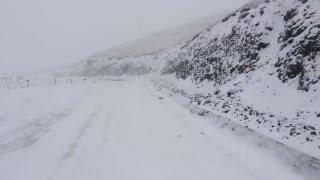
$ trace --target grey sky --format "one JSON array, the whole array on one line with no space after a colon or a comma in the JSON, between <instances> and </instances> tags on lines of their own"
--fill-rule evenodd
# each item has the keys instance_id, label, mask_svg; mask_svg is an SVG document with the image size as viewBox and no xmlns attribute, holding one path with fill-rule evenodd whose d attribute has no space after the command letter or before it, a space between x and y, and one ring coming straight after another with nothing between
<instances>
[{"instance_id":1,"label":"grey sky","mask_svg":"<svg viewBox=\"0 0 320 180\"><path fill-rule=\"evenodd\" d=\"M142 37L156 31L193 21L199 18L210 15L217 14L239 7L249 0L0 0L0 72L8 73L22 72L36 70L43 68L53 67L78 61L85 57L107 48Z\"/></svg>"}]
</instances>

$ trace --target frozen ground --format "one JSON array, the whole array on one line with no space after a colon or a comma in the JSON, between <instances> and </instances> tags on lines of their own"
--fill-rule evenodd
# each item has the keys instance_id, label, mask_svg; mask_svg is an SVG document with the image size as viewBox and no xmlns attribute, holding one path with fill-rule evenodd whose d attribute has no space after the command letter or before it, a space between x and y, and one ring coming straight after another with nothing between
<instances>
[{"instance_id":1,"label":"frozen ground","mask_svg":"<svg viewBox=\"0 0 320 180\"><path fill-rule=\"evenodd\" d=\"M6 180L68 180L72 179L117 180L135 179L140 180L176 180L219 179L223 180L278 179L316 179L320 177L311 173L307 176L266 148L259 147L243 136L238 136L214 124L203 117L192 114L186 109L168 97L162 95L152 87L151 83L144 79L132 79L124 81L101 81L88 83L64 84L56 86L36 87L21 89L0 89L0 178Z\"/></svg>"}]
</instances>

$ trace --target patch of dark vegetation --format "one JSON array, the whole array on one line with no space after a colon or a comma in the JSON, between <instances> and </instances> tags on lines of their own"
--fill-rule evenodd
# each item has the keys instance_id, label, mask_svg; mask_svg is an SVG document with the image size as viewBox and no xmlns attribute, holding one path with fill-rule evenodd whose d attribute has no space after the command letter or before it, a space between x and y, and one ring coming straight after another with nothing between
<instances>
[{"instance_id":1,"label":"patch of dark vegetation","mask_svg":"<svg viewBox=\"0 0 320 180\"><path fill-rule=\"evenodd\" d=\"M222 19L222 22L224 22L228 21L231 17L236 16L236 13L233 13L229 15Z\"/></svg>"},{"instance_id":2,"label":"patch of dark vegetation","mask_svg":"<svg viewBox=\"0 0 320 180\"><path fill-rule=\"evenodd\" d=\"M299 0L299 1L304 4L309 1L307 0Z\"/></svg>"},{"instance_id":3,"label":"patch of dark vegetation","mask_svg":"<svg viewBox=\"0 0 320 180\"><path fill-rule=\"evenodd\" d=\"M287 82L287 80L298 77L298 89L301 90L308 91L311 86L319 82L320 77L320 73L317 69L318 64L317 59L319 58L320 46L320 26L318 27L316 23L312 23L320 21L320 16L317 11L317 13L305 8L303 16L296 16L300 11L297 9L292 9L288 11L285 17L286 22L285 26L285 30L281 33L279 37L278 42L281 46L280 50L284 50L286 47L286 53L281 57L279 57L278 61L275 65L277 68L278 76L283 82ZM310 25L306 20L310 21Z\"/></svg>"},{"instance_id":4,"label":"patch of dark vegetation","mask_svg":"<svg viewBox=\"0 0 320 180\"><path fill-rule=\"evenodd\" d=\"M314 136L318 135L317 134L317 132L315 131L311 131L310 134Z\"/></svg>"},{"instance_id":5,"label":"patch of dark vegetation","mask_svg":"<svg viewBox=\"0 0 320 180\"><path fill-rule=\"evenodd\" d=\"M246 18L250 13L248 12L242 12L239 17L239 20Z\"/></svg>"},{"instance_id":6,"label":"patch of dark vegetation","mask_svg":"<svg viewBox=\"0 0 320 180\"><path fill-rule=\"evenodd\" d=\"M210 112L206 110L203 110L197 114L200 116L204 116L208 114Z\"/></svg>"},{"instance_id":7,"label":"patch of dark vegetation","mask_svg":"<svg viewBox=\"0 0 320 180\"><path fill-rule=\"evenodd\" d=\"M175 73L177 77L178 78L185 79L189 76L191 75L191 71L193 70L193 66L191 65L189 61L185 60L183 60L179 59L183 57L179 56L177 58L173 60L174 61L167 65L167 68L165 67L162 73L165 74L170 74ZM176 64L173 63L176 61L178 61L178 63Z\"/></svg>"},{"instance_id":8,"label":"patch of dark vegetation","mask_svg":"<svg viewBox=\"0 0 320 180\"><path fill-rule=\"evenodd\" d=\"M215 90L214 93L215 95L219 95L220 94L220 90ZM320 118L320 113L319 116Z\"/></svg>"},{"instance_id":9,"label":"patch of dark vegetation","mask_svg":"<svg viewBox=\"0 0 320 180\"><path fill-rule=\"evenodd\" d=\"M274 29L272 27L268 26L265 28L269 31L272 31Z\"/></svg>"},{"instance_id":10,"label":"patch of dark vegetation","mask_svg":"<svg viewBox=\"0 0 320 180\"><path fill-rule=\"evenodd\" d=\"M260 51L266 48L270 45L270 43L260 42L258 44L257 50Z\"/></svg>"},{"instance_id":11,"label":"patch of dark vegetation","mask_svg":"<svg viewBox=\"0 0 320 180\"><path fill-rule=\"evenodd\" d=\"M298 21L296 21L285 26L285 29L283 33L281 33L278 41L281 42L285 42L294 38L298 36L306 30L308 28L305 26L303 26L303 22L300 20Z\"/></svg>"},{"instance_id":12,"label":"patch of dark vegetation","mask_svg":"<svg viewBox=\"0 0 320 180\"><path fill-rule=\"evenodd\" d=\"M284 16L284 20L287 21L288 21L298 14L297 9L292 9L288 11L287 11L285 15Z\"/></svg>"},{"instance_id":13,"label":"patch of dark vegetation","mask_svg":"<svg viewBox=\"0 0 320 180\"><path fill-rule=\"evenodd\" d=\"M293 53L300 54L304 57L311 55L312 60L317 55L320 50L320 29L316 28L310 28L307 34L301 39L296 47L295 52Z\"/></svg>"},{"instance_id":14,"label":"patch of dark vegetation","mask_svg":"<svg viewBox=\"0 0 320 180\"><path fill-rule=\"evenodd\" d=\"M178 78L186 79L189 76L192 69L192 67L189 63L188 61L181 61L180 63L179 61L179 65L178 63L176 74Z\"/></svg>"},{"instance_id":15,"label":"patch of dark vegetation","mask_svg":"<svg viewBox=\"0 0 320 180\"><path fill-rule=\"evenodd\" d=\"M304 124L303 129L308 130L316 130L315 127L309 125L305 125Z\"/></svg>"},{"instance_id":16,"label":"patch of dark vegetation","mask_svg":"<svg viewBox=\"0 0 320 180\"><path fill-rule=\"evenodd\" d=\"M200 82L206 80L215 82L216 84L220 84L228 80L228 78L255 70L257 68L255 64L260 60L259 52L268 47L269 43L263 41L263 33L256 33L254 28L250 26L243 27L239 26L234 26L230 33L223 36L212 37L207 41L202 41L200 36L195 39L195 41L199 42L186 47L188 53L181 54L165 67L163 73L175 73L178 78L184 79L191 75L195 81Z\"/></svg>"},{"instance_id":17,"label":"patch of dark vegetation","mask_svg":"<svg viewBox=\"0 0 320 180\"><path fill-rule=\"evenodd\" d=\"M260 9L259 13L261 16L264 15L264 9Z\"/></svg>"},{"instance_id":18,"label":"patch of dark vegetation","mask_svg":"<svg viewBox=\"0 0 320 180\"><path fill-rule=\"evenodd\" d=\"M245 7L241 9L240 12L240 13L247 12L252 8L249 7Z\"/></svg>"},{"instance_id":19,"label":"patch of dark vegetation","mask_svg":"<svg viewBox=\"0 0 320 180\"><path fill-rule=\"evenodd\" d=\"M287 76L292 79L293 78L297 77L298 75L303 73L304 71L304 67L302 63L301 62L297 62L293 64L289 64L287 68L285 69L287 69L286 76Z\"/></svg>"}]
</instances>

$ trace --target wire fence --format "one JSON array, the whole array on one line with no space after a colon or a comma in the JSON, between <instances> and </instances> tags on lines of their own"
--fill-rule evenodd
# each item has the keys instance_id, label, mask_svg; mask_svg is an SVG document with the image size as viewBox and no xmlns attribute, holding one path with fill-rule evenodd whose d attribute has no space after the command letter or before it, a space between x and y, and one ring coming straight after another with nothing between
<instances>
[{"instance_id":1,"label":"wire fence","mask_svg":"<svg viewBox=\"0 0 320 180\"><path fill-rule=\"evenodd\" d=\"M115 81L121 81L124 79L116 78L96 77L32 77L13 75L15 76L0 76L0 88L3 89L19 89L35 87L43 87L54 86L72 84L95 83L99 81L106 81L110 80Z\"/></svg>"}]
</instances>

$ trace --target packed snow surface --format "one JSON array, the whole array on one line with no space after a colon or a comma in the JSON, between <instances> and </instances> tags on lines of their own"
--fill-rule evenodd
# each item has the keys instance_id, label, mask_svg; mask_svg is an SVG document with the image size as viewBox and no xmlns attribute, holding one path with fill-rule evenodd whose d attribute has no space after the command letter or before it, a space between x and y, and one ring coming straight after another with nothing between
<instances>
[{"instance_id":1,"label":"packed snow surface","mask_svg":"<svg viewBox=\"0 0 320 180\"><path fill-rule=\"evenodd\" d=\"M125 80L86 81L70 84L19 89L0 89L0 175L2 180L68 180L72 179L83 180L93 179L98 180L135 180L176 180L180 179L187 180L208 179L235 180L280 179L301 180L306 178L287 163L270 151L258 146L244 138L219 127L202 117L191 113L171 98L163 95L153 87L149 80L132 78Z\"/></svg>"}]
</instances>

